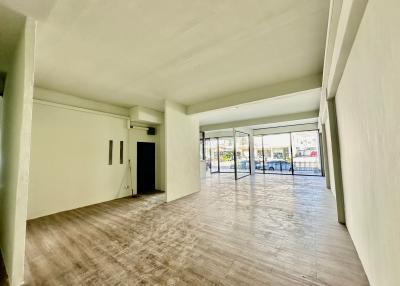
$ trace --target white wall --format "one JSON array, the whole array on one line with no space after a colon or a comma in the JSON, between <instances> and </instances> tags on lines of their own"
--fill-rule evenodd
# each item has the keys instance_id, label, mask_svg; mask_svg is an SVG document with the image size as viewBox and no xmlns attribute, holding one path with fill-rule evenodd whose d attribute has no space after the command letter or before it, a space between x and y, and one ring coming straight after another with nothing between
<instances>
[{"instance_id":1,"label":"white wall","mask_svg":"<svg viewBox=\"0 0 400 286\"><path fill-rule=\"evenodd\" d=\"M186 108L182 105L167 101L166 100L165 105L165 165L166 175L165 179L167 196L167 202L171 201L199 191L200 189L200 181L199 130L199 121L196 115L186 115Z\"/></svg>"},{"instance_id":2,"label":"white wall","mask_svg":"<svg viewBox=\"0 0 400 286\"><path fill-rule=\"evenodd\" d=\"M128 117L120 116L114 113L129 114L129 111L119 107L83 99L73 96L46 89L35 87L35 98L33 122L31 177L28 217L33 218L131 195L131 181L135 195L137 192L137 142L156 142L156 189L165 190L164 175L164 128L162 124L157 126L157 136L148 136L146 130L134 129L127 129L127 123ZM114 161L112 166L108 166L108 140L114 140ZM124 165L119 165L119 141L124 141ZM132 173L129 173L128 159L131 160Z\"/></svg>"},{"instance_id":3,"label":"white wall","mask_svg":"<svg viewBox=\"0 0 400 286\"><path fill-rule=\"evenodd\" d=\"M130 187L126 188L130 183L128 164L128 138L127 119L98 112L90 112L65 106L48 103L39 103L35 102L33 110L32 141L28 217L33 218L127 196L131 194ZM113 164L108 166L108 156L109 140L113 140ZM119 141L124 141L124 164L119 163Z\"/></svg>"},{"instance_id":4,"label":"white wall","mask_svg":"<svg viewBox=\"0 0 400 286\"><path fill-rule=\"evenodd\" d=\"M4 112L3 116L2 157L3 162L1 171L0 194L0 245L6 268L11 285L18 285L23 282L24 268L25 243L27 208L31 130L33 86L34 54L36 23L30 19L27 19L14 53L7 75L3 104Z\"/></svg>"},{"instance_id":5,"label":"white wall","mask_svg":"<svg viewBox=\"0 0 400 286\"><path fill-rule=\"evenodd\" d=\"M370 0L361 24L336 96L338 125L340 142L346 217L347 226L371 284L379 286L391 286L400 285L400 147L400 98L399 94L400 72L400 18L398 14L400 10L400 2L396 0L388 0L384 1Z\"/></svg>"}]
</instances>

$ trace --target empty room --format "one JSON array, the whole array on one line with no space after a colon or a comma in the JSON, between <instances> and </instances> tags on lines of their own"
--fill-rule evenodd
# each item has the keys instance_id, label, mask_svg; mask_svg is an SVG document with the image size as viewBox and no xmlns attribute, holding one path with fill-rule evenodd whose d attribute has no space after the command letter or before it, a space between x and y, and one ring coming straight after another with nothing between
<instances>
[{"instance_id":1,"label":"empty room","mask_svg":"<svg viewBox=\"0 0 400 286\"><path fill-rule=\"evenodd\" d=\"M237 285L400 286L400 100L396 85L400 80L400 3L396 0L217 0L170 1L152 0L85 1L79 0L0 0L0 285Z\"/></svg>"}]
</instances>

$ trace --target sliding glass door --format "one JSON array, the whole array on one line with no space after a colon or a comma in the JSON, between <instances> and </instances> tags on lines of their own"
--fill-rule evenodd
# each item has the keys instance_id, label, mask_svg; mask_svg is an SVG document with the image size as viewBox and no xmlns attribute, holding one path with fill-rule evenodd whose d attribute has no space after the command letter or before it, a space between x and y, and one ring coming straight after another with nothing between
<instances>
[{"instance_id":1,"label":"sliding glass door","mask_svg":"<svg viewBox=\"0 0 400 286\"><path fill-rule=\"evenodd\" d=\"M235 131L233 136L210 138L205 140L205 151L207 155L205 157L207 164L211 173L229 173L234 174L236 179L246 176L250 174L250 135L246 133Z\"/></svg>"},{"instance_id":2,"label":"sliding glass door","mask_svg":"<svg viewBox=\"0 0 400 286\"><path fill-rule=\"evenodd\" d=\"M219 165L220 167L219 172L224 173L234 173L235 169L234 156L234 138L232 137L220 137L219 139L218 137L219 147Z\"/></svg>"},{"instance_id":3,"label":"sliding glass door","mask_svg":"<svg viewBox=\"0 0 400 286\"><path fill-rule=\"evenodd\" d=\"M250 138L249 134L238 131L235 131L235 159L236 167L235 172L236 170L235 178L237 179L250 175Z\"/></svg>"}]
</instances>

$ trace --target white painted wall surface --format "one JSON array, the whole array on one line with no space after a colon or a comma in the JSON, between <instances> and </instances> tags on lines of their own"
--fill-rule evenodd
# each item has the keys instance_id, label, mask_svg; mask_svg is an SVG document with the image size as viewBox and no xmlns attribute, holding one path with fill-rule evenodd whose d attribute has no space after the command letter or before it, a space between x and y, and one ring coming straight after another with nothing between
<instances>
[{"instance_id":1,"label":"white painted wall surface","mask_svg":"<svg viewBox=\"0 0 400 286\"><path fill-rule=\"evenodd\" d=\"M400 18L398 14L400 4L398 0L377 1L371 0L369 2L352 50L336 96L338 124L340 143L347 226L371 284L378 286L393 286L400 285L400 149L400 98L399 94L400 72Z\"/></svg>"},{"instance_id":2,"label":"white painted wall surface","mask_svg":"<svg viewBox=\"0 0 400 286\"><path fill-rule=\"evenodd\" d=\"M199 121L196 115L186 115L186 111L184 106L170 101L165 101L165 165L166 175L165 179L167 196L167 202L178 199L185 196L200 191L200 181L199 130Z\"/></svg>"},{"instance_id":3,"label":"white painted wall surface","mask_svg":"<svg viewBox=\"0 0 400 286\"><path fill-rule=\"evenodd\" d=\"M36 23L28 18L15 50L7 76L3 102L3 112L2 157L3 163L1 171L0 194L0 245L6 269L11 285L19 285L23 283L24 273L25 241L26 229L29 171L31 132L33 85L35 36L36 30Z\"/></svg>"},{"instance_id":4,"label":"white painted wall surface","mask_svg":"<svg viewBox=\"0 0 400 286\"><path fill-rule=\"evenodd\" d=\"M31 172L29 194L28 217L33 218L102 202L130 195L130 188L126 189L125 186L130 184L128 164L128 137L127 120L109 115L69 109L61 106L54 106L35 102L33 112L32 141L31 164L30 168ZM113 140L113 164L108 166L108 156L109 140ZM119 141L124 141L124 164L119 163Z\"/></svg>"}]
</instances>

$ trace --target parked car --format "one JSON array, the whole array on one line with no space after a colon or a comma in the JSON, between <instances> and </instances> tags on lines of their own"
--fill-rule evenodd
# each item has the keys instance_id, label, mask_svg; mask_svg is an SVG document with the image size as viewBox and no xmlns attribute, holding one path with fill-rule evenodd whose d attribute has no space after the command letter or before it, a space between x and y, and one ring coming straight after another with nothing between
<instances>
[{"instance_id":1,"label":"parked car","mask_svg":"<svg viewBox=\"0 0 400 286\"><path fill-rule=\"evenodd\" d=\"M263 165L262 167L262 161L255 161L255 169L258 170L262 170Z\"/></svg>"},{"instance_id":2,"label":"parked car","mask_svg":"<svg viewBox=\"0 0 400 286\"><path fill-rule=\"evenodd\" d=\"M265 165L265 170L274 171L292 171L292 164L289 162L282 160L270 160L272 161L268 161Z\"/></svg>"},{"instance_id":3,"label":"parked car","mask_svg":"<svg viewBox=\"0 0 400 286\"><path fill-rule=\"evenodd\" d=\"M250 169L250 166L248 161L242 161L238 162L238 166L237 164L238 169L247 170L245 169ZM234 165L232 165L231 164L230 169L234 169Z\"/></svg>"}]
</instances>

